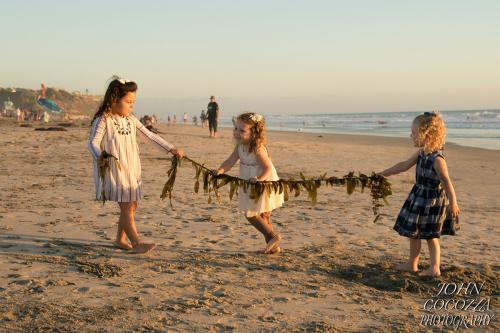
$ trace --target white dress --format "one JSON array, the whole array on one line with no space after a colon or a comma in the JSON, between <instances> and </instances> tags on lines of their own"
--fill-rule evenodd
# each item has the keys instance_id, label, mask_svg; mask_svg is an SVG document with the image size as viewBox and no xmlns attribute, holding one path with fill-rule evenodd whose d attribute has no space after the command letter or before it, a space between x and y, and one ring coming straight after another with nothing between
<instances>
[{"instance_id":1,"label":"white dress","mask_svg":"<svg viewBox=\"0 0 500 333\"><path fill-rule=\"evenodd\" d=\"M268 196L265 192L256 203L251 197L240 188L238 196L240 210L244 211L246 216L249 217L255 216L265 212L269 212L279 207L281 207L284 201L284 194L272 193ZM239 144L237 148L240 161L239 177L246 180L254 177L258 177L262 172L262 168L257 159L255 152L249 153L243 145ZM272 169L272 176L266 181L275 181L280 180L274 166L271 161Z\"/></svg>"},{"instance_id":2,"label":"white dress","mask_svg":"<svg viewBox=\"0 0 500 333\"><path fill-rule=\"evenodd\" d=\"M141 166L136 136L140 134L153 144L168 152L174 147L159 136L151 132L133 115L123 116L112 114L108 114L97 118L94 120L88 142L88 147L93 157L93 169L96 191L96 199L101 201L102 183L96 161L104 150L118 159L121 169L116 168L116 163L109 162L110 167L105 176L105 192L106 200L120 202L132 202L142 199Z\"/></svg>"}]
</instances>

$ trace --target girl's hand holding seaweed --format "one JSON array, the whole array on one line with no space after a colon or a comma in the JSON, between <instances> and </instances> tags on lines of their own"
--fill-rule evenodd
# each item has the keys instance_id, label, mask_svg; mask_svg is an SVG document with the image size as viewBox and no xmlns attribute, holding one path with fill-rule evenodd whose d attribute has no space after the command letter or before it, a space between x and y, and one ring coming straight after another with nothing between
<instances>
[{"instance_id":1,"label":"girl's hand holding seaweed","mask_svg":"<svg viewBox=\"0 0 500 333\"><path fill-rule=\"evenodd\" d=\"M104 158L102 154L97 158L96 162L98 167L100 167L104 166Z\"/></svg>"},{"instance_id":2,"label":"girl's hand holding seaweed","mask_svg":"<svg viewBox=\"0 0 500 333\"><path fill-rule=\"evenodd\" d=\"M221 168L217 168L219 169L212 169L211 172L212 176L216 177L222 174L224 174L224 170Z\"/></svg>"},{"instance_id":3,"label":"girl's hand holding seaweed","mask_svg":"<svg viewBox=\"0 0 500 333\"><path fill-rule=\"evenodd\" d=\"M178 149L175 147L170 150L170 152L174 155L179 158L183 158L185 155L182 149Z\"/></svg>"},{"instance_id":4,"label":"girl's hand holding seaweed","mask_svg":"<svg viewBox=\"0 0 500 333\"><path fill-rule=\"evenodd\" d=\"M253 184L257 183L259 181L257 177L251 177L253 178L249 178L248 181Z\"/></svg>"}]
</instances>

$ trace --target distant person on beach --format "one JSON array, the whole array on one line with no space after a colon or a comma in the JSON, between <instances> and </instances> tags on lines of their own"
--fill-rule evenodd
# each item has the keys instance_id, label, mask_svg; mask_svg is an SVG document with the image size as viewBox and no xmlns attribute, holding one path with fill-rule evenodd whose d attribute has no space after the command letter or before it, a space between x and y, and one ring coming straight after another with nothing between
<instances>
[{"instance_id":1,"label":"distant person on beach","mask_svg":"<svg viewBox=\"0 0 500 333\"><path fill-rule=\"evenodd\" d=\"M201 127L204 128L205 126L206 117L205 110L202 110L200 115Z\"/></svg>"},{"instance_id":2,"label":"distant person on beach","mask_svg":"<svg viewBox=\"0 0 500 333\"><path fill-rule=\"evenodd\" d=\"M37 99L46 99L46 87L44 83L41 83L41 87L40 94Z\"/></svg>"},{"instance_id":3,"label":"distant person on beach","mask_svg":"<svg viewBox=\"0 0 500 333\"><path fill-rule=\"evenodd\" d=\"M41 106L46 110L52 113L61 114L63 111L57 103L53 100L46 97L46 87L43 82L42 84L41 82L41 87L40 94L37 98L37 104ZM64 116L63 119L64 121Z\"/></svg>"},{"instance_id":4,"label":"distant person on beach","mask_svg":"<svg viewBox=\"0 0 500 333\"><path fill-rule=\"evenodd\" d=\"M151 132L131 113L136 97L137 86L135 82L123 79L114 76L107 89L102 102L94 116L91 123L92 127L88 142L88 146L93 158L93 168L96 190L96 199L119 202L120 214L116 239L114 244L119 248L137 253L147 253L155 248L156 244L143 242L140 238L136 228L134 216L137 208L137 202L143 198L141 175L141 166L136 136L140 134L151 144L179 157L183 157L183 152L157 135Z\"/></svg>"},{"instance_id":5,"label":"distant person on beach","mask_svg":"<svg viewBox=\"0 0 500 333\"><path fill-rule=\"evenodd\" d=\"M419 275L437 277L441 276L440 265L440 244L439 239L441 235L454 235L459 228L458 221L459 208L457 202L455 191L448 173L447 165L443 153L446 129L442 118L438 112L426 112L413 120L411 131L411 137L418 150L407 160L401 162L379 173L379 175L388 176L406 171L416 164L416 181L397 218L394 228L401 236L408 237L410 242L409 260L404 264L398 265L398 269L411 272L418 272L418 265L422 239L426 239L429 248L430 258L430 267Z\"/></svg>"},{"instance_id":6,"label":"distant person on beach","mask_svg":"<svg viewBox=\"0 0 500 333\"><path fill-rule=\"evenodd\" d=\"M217 137L217 131L219 112L220 109L218 104L215 100L215 96L211 96L210 101L207 107L207 116L209 125L210 137L214 137L213 138Z\"/></svg>"},{"instance_id":7,"label":"distant person on beach","mask_svg":"<svg viewBox=\"0 0 500 333\"><path fill-rule=\"evenodd\" d=\"M142 122L145 127L150 131L156 134L160 134L159 133L158 129L153 126L154 122L153 121L153 117L147 115L145 116L144 117L144 121Z\"/></svg>"},{"instance_id":8,"label":"distant person on beach","mask_svg":"<svg viewBox=\"0 0 500 333\"><path fill-rule=\"evenodd\" d=\"M44 111L43 116L43 120L44 124L48 124L50 121L50 116L48 112L46 111Z\"/></svg>"},{"instance_id":9,"label":"distant person on beach","mask_svg":"<svg viewBox=\"0 0 500 333\"><path fill-rule=\"evenodd\" d=\"M251 113L243 113L236 118L233 134L237 144L230 156L222 163L218 169L212 172L216 175L227 173L239 159L240 162L239 177L254 183L261 181L278 181L279 177L269 156L266 148L265 121L262 115ZM245 191L241 191L238 195L239 205L240 210L244 211L246 219L265 237L266 247L260 252L266 254L272 254L281 252L280 245L281 238L280 234L274 231L271 221L272 210L282 206L284 199L284 195L273 192L269 195L264 193L256 203Z\"/></svg>"},{"instance_id":10,"label":"distant person on beach","mask_svg":"<svg viewBox=\"0 0 500 333\"><path fill-rule=\"evenodd\" d=\"M193 123L196 127L198 124L198 119L196 115L194 116L193 117Z\"/></svg>"},{"instance_id":11,"label":"distant person on beach","mask_svg":"<svg viewBox=\"0 0 500 333\"><path fill-rule=\"evenodd\" d=\"M187 123L188 117L187 113L184 113L183 116L183 122L185 126Z\"/></svg>"}]
</instances>

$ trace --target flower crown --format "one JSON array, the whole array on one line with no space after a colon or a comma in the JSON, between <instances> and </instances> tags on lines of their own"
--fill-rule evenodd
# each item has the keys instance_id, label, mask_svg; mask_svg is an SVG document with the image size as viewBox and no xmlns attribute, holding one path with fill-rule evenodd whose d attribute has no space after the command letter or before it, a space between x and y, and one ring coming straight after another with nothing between
<instances>
[{"instance_id":1,"label":"flower crown","mask_svg":"<svg viewBox=\"0 0 500 333\"><path fill-rule=\"evenodd\" d=\"M262 115L254 113L250 117L251 120L256 123L260 122L265 118Z\"/></svg>"}]
</instances>

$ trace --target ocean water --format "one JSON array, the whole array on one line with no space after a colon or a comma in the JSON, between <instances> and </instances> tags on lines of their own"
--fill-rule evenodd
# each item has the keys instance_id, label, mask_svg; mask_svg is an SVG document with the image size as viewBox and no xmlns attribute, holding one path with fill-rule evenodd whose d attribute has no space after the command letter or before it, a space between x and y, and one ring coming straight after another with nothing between
<instances>
[{"instance_id":1,"label":"ocean water","mask_svg":"<svg viewBox=\"0 0 500 333\"><path fill-rule=\"evenodd\" d=\"M412 121L420 112L396 112L392 113L367 113L333 114L285 115L272 115L266 116L266 127L271 130L294 131L313 133L336 133L385 136L396 137L409 137ZM467 111L442 111L441 114L445 122L447 130L446 141L465 146L476 147L496 150L500 150L500 110L469 110ZM220 117L220 127L232 127L231 117Z\"/></svg>"}]
</instances>

